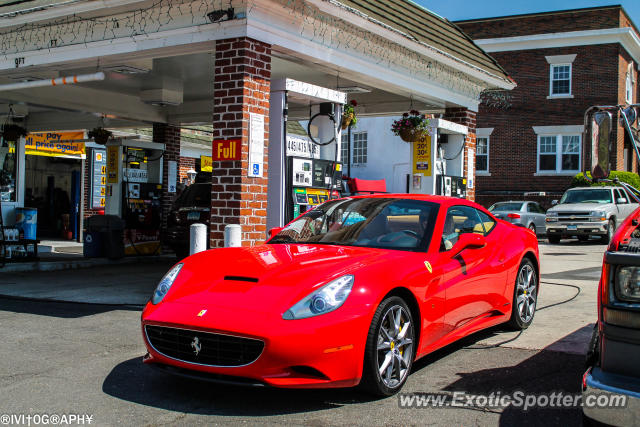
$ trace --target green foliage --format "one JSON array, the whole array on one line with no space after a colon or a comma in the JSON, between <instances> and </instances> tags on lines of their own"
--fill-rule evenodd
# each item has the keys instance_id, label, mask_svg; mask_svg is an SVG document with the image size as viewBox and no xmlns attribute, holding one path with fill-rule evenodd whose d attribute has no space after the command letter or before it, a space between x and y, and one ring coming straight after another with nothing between
<instances>
[{"instance_id":1,"label":"green foliage","mask_svg":"<svg viewBox=\"0 0 640 427\"><path fill-rule=\"evenodd\" d=\"M609 180L613 180L616 178L620 181L628 184L635 188L640 190L640 177L637 173L622 171L611 171L609 178ZM578 187L599 186L603 186L612 185L612 182L596 182L598 183L591 182L585 178L584 173L581 172L574 177L571 183L570 187ZM588 171L587 176L590 180L591 176Z\"/></svg>"}]
</instances>

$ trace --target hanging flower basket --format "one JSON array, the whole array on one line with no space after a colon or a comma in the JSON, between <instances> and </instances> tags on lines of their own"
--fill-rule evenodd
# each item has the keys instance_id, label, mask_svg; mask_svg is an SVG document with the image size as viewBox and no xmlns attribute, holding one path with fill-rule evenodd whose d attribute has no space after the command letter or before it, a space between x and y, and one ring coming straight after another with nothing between
<instances>
[{"instance_id":1,"label":"hanging flower basket","mask_svg":"<svg viewBox=\"0 0 640 427\"><path fill-rule=\"evenodd\" d=\"M108 141L111 136L112 136L112 132L109 131L101 127L97 127L88 132L88 137L93 139L98 144L105 145Z\"/></svg>"},{"instance_id":2,"label":"hanging flower basket","mask_svg":"<svg viewBox=\"0 0 640 427\"><path fill-rule=\"evenodd\" d=\"M414 128L405 128L400 130L399 135L403 141L411 143L411 142L415 142L423 140L427 135L427 131L425 130Z\"/></svg>"},{"instance_id":3,"label":"hanging flower basket","mask_svg":"<svg viewBox=\"0 0 640 427\"><path fill-rule=\"evenodd\" d=\"M18 125L14 124L5 124L2 128L2 133L4 140L9 141L17 141L21 137L27 135L26 129Z\"/></svg>"},{"instance_id":4,"label":"hanging flower basket","mask_svg":"<svg viewBox=\"0 0 640 427\"><path fill-rule=\"evenodd\" d=\"M356 100L351 100L350 103L345 105L342 117L341 124L341 129L344 130L350 126L354 126L357 122L357 118L355 112L355 107L358 105Z\"/></svg>"},{"instance_id":5,"label":"hanging flower basket","mask_svg":"<svg viewBox=\"0 0 640 427\"><path fill-rule=\"evenodd\" d=\"M391 129L394 134L400 136L403 141L408 142L414 142L422 140L428 135L428 127L429 121L424 114L420 114L417 110L412 110L409 112L403 114L402 118L394 121Z\"/></svg>"},{"instance_id":6,"label":"hanging flower basket","mask_svg":"<svg viewBox=\"0 0 640 427\"><path fill-rule=\"evenodd\" d=\"M347 129L352 123L355 117L356 116L352 113L348 113L344 112L342 117L341 128L343 130Z\"/></svg>"}]
</instances>

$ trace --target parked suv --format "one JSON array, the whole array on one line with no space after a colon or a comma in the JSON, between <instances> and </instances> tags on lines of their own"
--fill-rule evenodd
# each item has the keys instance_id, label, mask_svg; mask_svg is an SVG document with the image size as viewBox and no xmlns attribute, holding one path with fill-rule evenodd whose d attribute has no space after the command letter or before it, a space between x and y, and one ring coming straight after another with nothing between
<instances>
[{"instance_id":1,"label":"parked suv","mask_svg":"<svg viewBox=\"0 0 640 427\"><path fill-rule=\"evenodd\" d=\"M195 183L185 188L178 198L173 204L167 218L167 229L164 239L164 243L170 247L176 254L178 258L183 258L189 255L190 226L195 223L204 223L209 229L211 201L211 181L203 183Z\"/></svg>"},{"instance_id":2,"label":"parked suv","mask_svg":"<svg viewBox=\"0 0 640 427\"><path fill-rule=\"evenodd\" d=\"M598 318L587 355L587 366L582 383L582 390L586 425L591 425L591 419L608 425L627 426L640 425L640 353L640 208L630 215L617 232L605 253L601 277L598 290ZM625 407L611 408L598 407L590 405L601 395L616 395L626 400L617 402Z\"/></svg>"},{"instance_id":3,"label":"parked suv","mask_svg":"<svg viewBox=\"0 0 640 427\"><path fill-rule=\"evenodd\" d=\"M565 192L557 205L548 210L546 214L546 230L549 243L558 243L563 238L577 236L579 240L585 241L592 235L600 236L604 243L609 243L613 236L616 228L639 206L637 198L623 187L611 186L604 187L583 187L570 189Z\"/></svg>"}]
</instances>

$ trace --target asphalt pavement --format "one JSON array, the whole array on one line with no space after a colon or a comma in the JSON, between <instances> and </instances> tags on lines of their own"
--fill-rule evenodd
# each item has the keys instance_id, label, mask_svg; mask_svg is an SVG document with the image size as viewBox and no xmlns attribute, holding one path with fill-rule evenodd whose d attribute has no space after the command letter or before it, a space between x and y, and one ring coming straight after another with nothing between
<instances>
[{"instance_id":1,"label":"asphalt pavement","mask_svg":"<svg viewBox=\"0 0 640 427\"><path fill-rule=\"evenodd\" d=\"M237 388L166 376L141 363L144 348L139 324L140 312L136 305L120 304L145 299L171 264L166 262L140 268L118 267L119 274L99 267L71 272L56 272L49 276L40 273L16 275L0 273L0 293L10 297L0 297L0 326L3 331L0 349L0 414L86 414L92 416L92 425L205 425L220 424L355 425L581 425L581 416L578 408L498 409L479 405L461 408L399 408L399 396L376 400L356 390L294 391L265 388ZM461 391L469 394L512 393L518 391L537 394L547 392L579 393L586 344L596 315L596 291L604 245L566 241L559 245L542 244L542 281L538 312L532 326L520 335L498 327L477 334L418 361L404 388L403 393L435 392L449 394ZM19 299L20 283L29 298L68 299L82 289L83 279L88 289L78 302L59 302ZM119 298L107 299L109 286ZM101 304L86 304L93 294Z\"/></svg>"}]
</instances>

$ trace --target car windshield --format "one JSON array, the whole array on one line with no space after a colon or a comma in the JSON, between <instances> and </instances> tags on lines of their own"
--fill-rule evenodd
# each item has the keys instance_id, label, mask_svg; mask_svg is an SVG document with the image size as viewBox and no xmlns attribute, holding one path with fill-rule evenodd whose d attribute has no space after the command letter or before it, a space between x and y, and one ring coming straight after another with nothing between
<instances>
[{"instance_id":1,"label":"car windshield","mask_svg":"<svg viewBox=\"0 0 640 427\"><path fill-rule=\"evenodd\" d=\"M329 244L409 250L414 250L427 247L432 235L439 204L423 201L387 198L356 198L329 201L308 212L288 225L267 243L302 243Z\"/></svg>"},{"instance_id":2,"label":"car windshield","mask_svg":"<svg viewBox=\"0 0 640 427\"><path fill-rule=\"evenodd\" d=\"M612 203L612 198L611 191L607 189L586 189L582 190L573 190L565 192L560 201L559 204L579 203Z\"/></svg>"},{"instance_id":3,"label":"car windshield","mask_svg":"<svg viewBox=\"0 0 640 427\"><path fill-rule=\"evenodd\" d=\"M200 183L198 184L193 184L185 188L175 203L175 207L179 208L202 207L210 208L211 204L211 184L207 183Z\"/></svg>"},{"instance_id":4,"label":"car windshield","mask_svg":"<svg viewBox=\"0 0 640 427\"><path fill-rule=\"evenodd\" d=\"M506 211L520 211L522 207L523 203L519 202L508 202L506 203L499 203L492 205L489 209L489 211L493 212Z\"/></svg>"}]
</instances>

